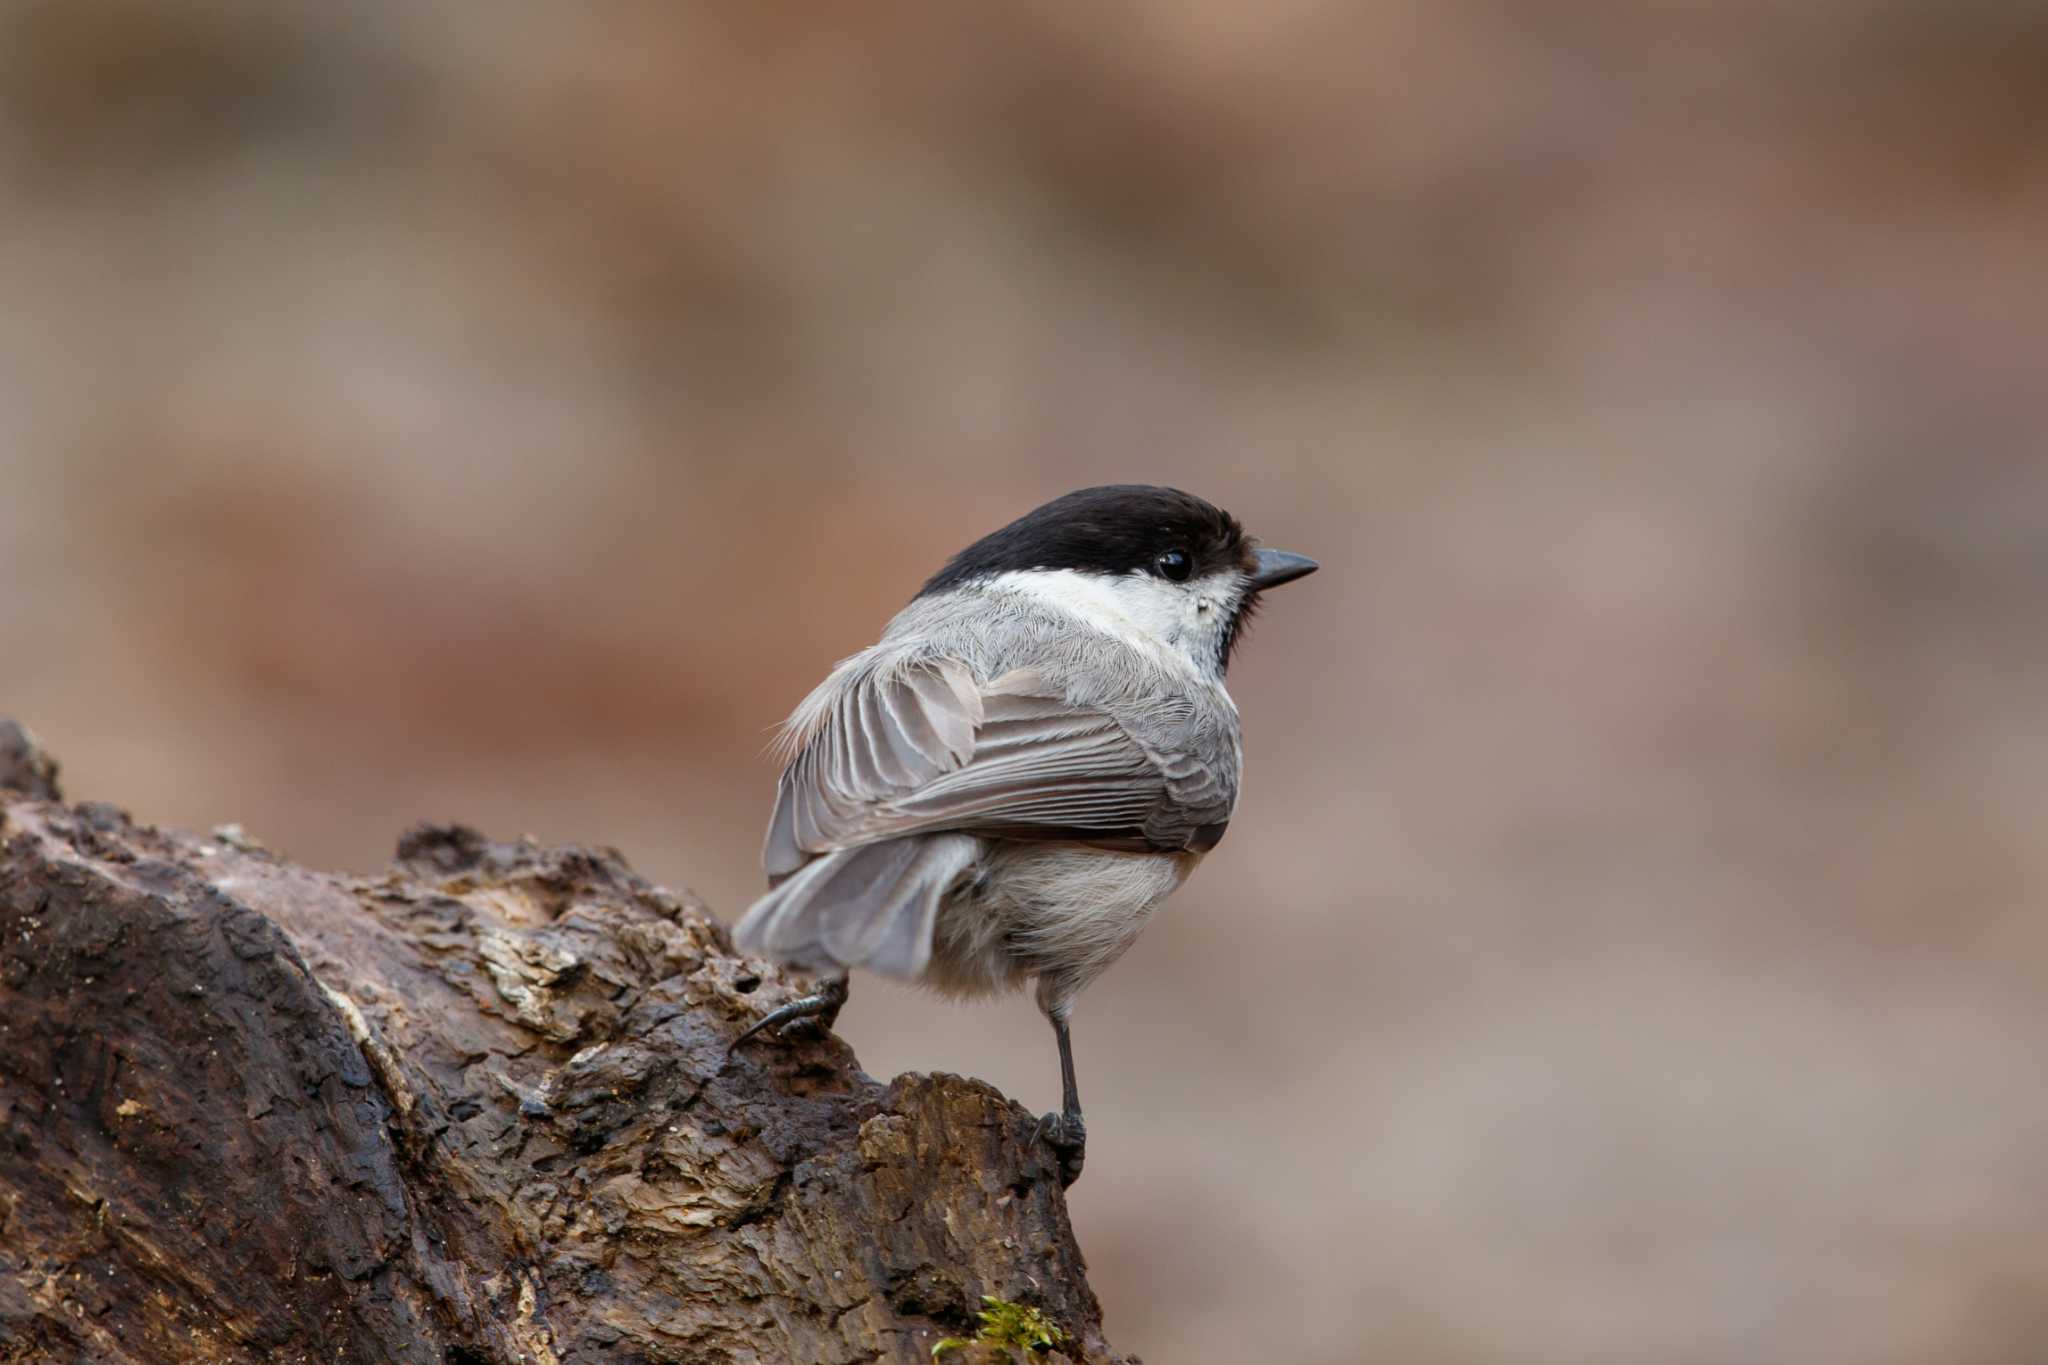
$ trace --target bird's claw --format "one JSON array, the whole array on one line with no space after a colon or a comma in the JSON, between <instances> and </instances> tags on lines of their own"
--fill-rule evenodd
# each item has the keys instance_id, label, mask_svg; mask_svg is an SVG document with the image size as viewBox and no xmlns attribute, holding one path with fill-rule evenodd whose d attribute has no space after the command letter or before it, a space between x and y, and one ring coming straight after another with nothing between
<instances>
[{"instance_id":1,"label":"bird's claw","mask_svg":"<svg viewBox=\"0 0 2048 1365\"><path fill-rule=\"evenodd\" d=\"M1055 1112L1044 1115L1035 1127L1034 1141L1042 1141L1051 1148L1058 1161L1062 1188L1069 1188L1078 1178L1084 1165L1086 1142L1086 1130L1080 1114Z\"/></svg>"},{"instance_id":2,"label":"bird's claw","mask_svg":"<svg viewBox=\"0 0 2048 1365\"><path fill-rule=\"evenodd\" d=\"M849 995L846 979L842 977L825 980L816 992L796 999L772 1011L749 1027L729 1045L726 1054L728 1058L743 1044L762 1032L773 1030L779 1040L794 1041L806 1037L821 1038L830 1030Z\"/></svg>"}]
</instances>

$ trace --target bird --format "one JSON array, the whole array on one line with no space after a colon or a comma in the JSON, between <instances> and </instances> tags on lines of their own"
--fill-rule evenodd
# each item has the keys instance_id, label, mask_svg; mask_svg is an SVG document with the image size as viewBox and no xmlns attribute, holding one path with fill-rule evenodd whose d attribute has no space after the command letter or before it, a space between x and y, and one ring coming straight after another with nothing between
<instances>
[{"instance_id":1,"label":"bird","mask_svg":"<svg viewBox=\"0 0 2048 1365\"><path fill-rule=\"evenodd\" d=\"M888 624L874 645L840 662L785 721L774 748L783 765L761 859L770 889L745 912L733 935L741 952L789 964L819 980L818 988L754 1022L727 1053L763 1031L829 1028L848 997L848 972L857 967L963 998L1035 985L1035 1000L1056 1034L1063 1101L1035 1130L1057 1159L1062 1187L1071 1186L1085 1164L1086 1130L1076 1082L1070 1021L1077 997L1131 946L1154 912L1222 840L1236 806L1243 758L1239 713L1224 680L1262 593L1315 572L1316 560L1260 545L1230 513L1177 488L1129 484L1085 488L1047 502L956 553Z\"/></svg>"}]
</instances>

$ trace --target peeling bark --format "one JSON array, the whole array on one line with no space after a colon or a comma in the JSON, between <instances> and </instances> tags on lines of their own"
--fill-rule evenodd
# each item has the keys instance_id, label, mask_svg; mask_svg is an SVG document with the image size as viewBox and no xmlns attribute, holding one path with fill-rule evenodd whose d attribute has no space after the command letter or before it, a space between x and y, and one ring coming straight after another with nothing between
<instances>
[{"instance_id":1,"label":"peeling bark","mask_svg":"<svg viewBox=\"0 0 2048 1365\"><path fill-rule=\"evenodd\" d=\"M983 1293L1039 1306L1072 1336L1066 1360L1112 1363L1049 1153L1033 1141L1034 1117L984 1084L946 1075L869 1079L837 1038L725 1050L745 1025L801 990L769 965L740 957L702 904L645 883L612 851L497 844L461 827L409 833L390 873L361 879L306 871L223 829L209 839L139 826L104 804L61 805L53 767L20 729L0 722L0 1361L159 1362L924 1362L939 1337L969 1334Z\"/></svg>"}]
</instances>

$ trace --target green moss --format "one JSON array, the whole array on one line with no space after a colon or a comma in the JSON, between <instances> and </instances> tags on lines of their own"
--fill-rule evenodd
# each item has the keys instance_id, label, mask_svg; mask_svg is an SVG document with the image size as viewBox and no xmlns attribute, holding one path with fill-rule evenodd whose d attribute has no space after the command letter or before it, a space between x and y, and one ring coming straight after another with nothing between
<instances>
[{"instance_id":1,"label":"green moss","mask_svg":"<svg viewBox=\"0 0 2048 1365\"><path fill-rule=\"evenodd\" d=\"M1068 1335L1036 1309L1003 1300L994 1296L983 1296L985 1307L979 1316L981 1325L975 1339L947 1338L933 1345L932 1354L935 1359L946 1352L978 1344L1030 1350L1044 1350L1063 1345Z\"/></svg>"}]
</instances>

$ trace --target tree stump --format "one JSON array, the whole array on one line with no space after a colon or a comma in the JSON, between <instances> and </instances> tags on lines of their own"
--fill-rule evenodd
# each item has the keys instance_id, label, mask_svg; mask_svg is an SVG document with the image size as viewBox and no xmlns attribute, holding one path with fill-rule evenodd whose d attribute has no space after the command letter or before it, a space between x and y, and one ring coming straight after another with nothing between
<instances>
[{"instance_id":1,"label":"tree stump","mask_svg":"<svg viewBox=\"0 0 2048 1365\"><path fill-rule=\"evenodd\" d=\"M141 826L106 804L62 804L54 767L19 727L0 721L0 1361L548 1363L926 1361L939 1338L971 1335L983 1294L1038 1307L1069 1339L1042 1361L1112 1362L1050 1154L1033 1140L1034 1116L983 1083L946 1075L869 1079L836 1037L726 1048L749 1023L803 989L769 964L735 955L726 930L697 901L645 883L614 851L497 843L459 826L414 829L384 876L338 876L299 868L226 827L205 838ZM1003 1359L979 1346L945 1360Z\"/></svg>"}]
</instances>

